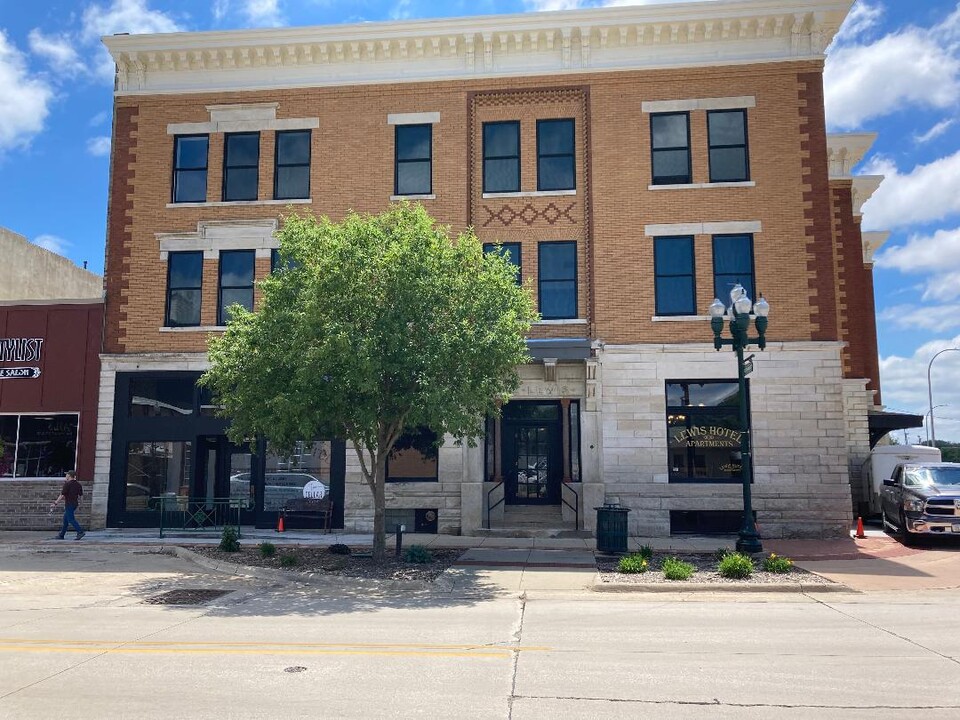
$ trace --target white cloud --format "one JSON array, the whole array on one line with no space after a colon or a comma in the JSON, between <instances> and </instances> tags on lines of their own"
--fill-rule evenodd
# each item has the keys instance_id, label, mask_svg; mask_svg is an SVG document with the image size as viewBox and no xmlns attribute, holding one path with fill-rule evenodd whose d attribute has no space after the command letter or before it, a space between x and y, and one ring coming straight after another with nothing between
<instances>
[{"instance_id":1,"label":"white cloud","mask_svg":"<svg viewBox=\"0 0 960 720\"><path fill-rule=\"evenodd\" d=\"M841 44L860 36L877 26L885 11L883 4L874 4L861 0L852 7L839 31L834 39L834 44Z\"/></svg>"},{"instance_id":2,"label":"white cloud","mask_svg":"<svg viewBox=\"0 0 960 720\"><path fill-rule=\"evenodd\" d=\"M229 0L215 0L212 6L212 12L215 20L219 22L228 14L230 8L230 4Z\"/></svg>"},{"instance_id":3,"label":"white cloud","mask_svg":"<svg viewBox=\"0 0 960 720\"><path fill-rule=\"evenodd\" d=\"M677 2L693 2L699 0L524 0L524 4L529 10L540 11L555 11L594 7L617 7L662 4Z\"/></svg>"},{"instance_id":4,"label":"white cloud","mask_svg":"<svg viewBox=\"0 0 960 720\"><path fill-rule=\"evenodd\" d=\"M87 152L92 155L98 157L109 155L111 146L111 138L108 136L97 136L87 140Z\"/></svg>"},{"instance_id":5,"label":"white cloud","mask_svg":"<svg viewBox=\"0 0 960 720\"><path fill-rule=\"evenodd\" d=\"M35 237L32 242L36 245L52 252L63 255L67 249L71 244L65 240L57 236L49 234L45 234Z\"/></svg>"},{"instance_id":6,"label":"white cloud","mask_svg":"<svg viewBox=\"0 0 960 720\"><path fill-rule=\"evenodd\" d=\"M88 123L90 127L96 127L110 120L111 115L109 111L105 110L95 114L94 116L90 118L89 123Z\"/></svg>"},{"instance_id":7,"label":"white cloud","mask_svg":"<svg viewBox=\"0 0 960 720\"><path fill-rule=\"evenodd\" d=\"M960 328L960 304L920 305L911 304L892 306L881 311L877 316L880 321L889 323L894 327L904 330L924 330L940 333Z\"/></svg>"},{"instance_id":8,"label":"white cloud","mask_svg":"<svg viewBox=\"0 0 960 720\"><path fill-rule=\"evenodd\" d=\"M936 221L960 213L960 151L925 165L919 165L904 175L891 159L877 156L863 170L863 174L881 174L887 177L872 198L863 207L865 230L883 230Z\"/></svg>"},{"instance_id":9,"label":"white cloud","mask_svg":"<svg viewBox=\"0 0 960 720\"><path fill-rule=\"evenodd\" d=\"M250 23L259 26L278 26L283 24L283 20L279 5L279 0L244 0L244 13Z\"/></svg>"},{"instance_id":10,"label":"white cloud","mask_svg":"<svg viewBox=\"0 0 960 720\"><path fill-rule=\"evenodd\" d=\"M877 256L876 263L879 268L895 269L905 274L927 274L919 290L924 301L949 302L960 299L960 228L950 230L943 229L935 231L933 235L915 235L910 237L906 244L889 247Z\"/></svg>"},{"instance_id":11,"label":"white cloud","mask_svg":"<svg viewBox=\"0 0 960 720\"><path fill-rule=\"evenodd\" d=\"M85 10L82 17L81 39L88 45L100 45L100 36L122 33L134 34L175 32L182 29L170 16L161 11L150 9L146 0L114 0L110 6L104 6L94 3ZM98 75L104 79L112 80L114 75L114 64L106 50L101 48L98 53L98 59L96 65Z\"/></svg>"},{"instance_id":12,"label":"white cloud","mask_svg":"<svg viewBox=\"0 0 960 720\"><path fill-rule=\"evenodd\" d=\"M29 74L23 54L9 41L2 29L0 29L0 156L6 150L27 145L32 138L42 130L54 95L53 90L44 80Z\"/></svg>"},{"instance_id":13,"label":"white cloud","mask_svg":"<svg viewBox=\"0 0 960 720\"><path fill-rule=\"evenodd\" d=\"M932 128L922 135L915 135L914 138L915 142L919 144L924 144L941 136L951 127L956 123L955 119L946 119L935 124Z\"/></svg>"},{"instance_id":14,"label":"white cloud","mask_svg":"<svg viewBox=\"0 0 960 720\"><path fill-rule=\"evenodd\" d=\"M54 71L66 77L72 77L87 71L87 69L74 46L72 40L66 35L45 35L37 28L33 28L28 35L28 40L31 50L34 54L44 58Z\"/></svg>"},{"instance_id":15,"label":"white cloud","mask_svg":"<svg viewBox=\"0 0 960 720\"><path fill-rule=\"evenodd\" d=\"M929 410L927 378L927 368L934 354L946 348L960 347L960 335L952 338L942 339L927 343L916 349L911 357L893 355L879 359L884 403L887 407L923 415ZM960 384L953 380L960 375L960 352L948 352L938 356L931 369L931 382L934 404L948 406L936 409L935 427L938 439L960 440ZM908 432L912 441L920 430L911 428ZM902 432L897 435L902 442Z\"/></svg>"}]
</instances>

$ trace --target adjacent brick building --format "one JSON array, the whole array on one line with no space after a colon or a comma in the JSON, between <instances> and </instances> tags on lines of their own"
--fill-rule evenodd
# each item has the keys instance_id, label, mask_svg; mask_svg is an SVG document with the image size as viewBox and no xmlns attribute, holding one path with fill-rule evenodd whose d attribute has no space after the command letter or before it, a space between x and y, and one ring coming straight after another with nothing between
<instances>
[{"instance_id":1,"label":"adjacent brick building","mask_svg":"<svg viewBox=\"0 0 960 720\"><path fill-rule=\"evenodd\" d=\"M152 498L246 497L245 522L273 523L288 485L319 478L334 498L337 522L361 531L373 525L370 495L342 442L306 439L299 455L276 457L262 443L256 453L230 445L194 379L206 366L207 336L223 329L222 305L232 300L255 306L257 282L271 272L276 230L285 212L311 212L339 219L349 210L378 212L394 199L417 201L456 231L471 225L486 243L502 243L535 294L543 320L530 333L532 363L519 369L523 386L476 450L443 444L436 459L402 452L392 458L388 517L422 530L470 533L519 523L527 505L543 505L536 520L558 529L592 529L592 508L613 496L632 509L630 531L642 536L736 528L740 498L735 358L713 350L706 307L738 282L773 305L766 353L758 354L749 387L757 515L765 536L816 535L844 532L851 522L851 468L869 449L868 413L880 402L870 263L879 239L860 234L858 210L870 189L848 172L865 151L862 136L827 138L822 87L823 53L851 6L851 0L722 0L713 2L364 25L105 38L117 65L106 274L106 315L100 405L114 420L99 426L96 517L112 525L151 523Z\"/></svg>"}]
</instances>

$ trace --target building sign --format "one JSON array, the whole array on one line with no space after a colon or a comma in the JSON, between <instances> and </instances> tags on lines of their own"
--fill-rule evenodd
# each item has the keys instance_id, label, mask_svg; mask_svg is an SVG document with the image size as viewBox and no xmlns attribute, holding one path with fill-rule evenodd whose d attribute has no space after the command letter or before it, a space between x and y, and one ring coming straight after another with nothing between
<instances>
[{"instance_id":1,"label":"building sign","mask_svg":"<svg viewBox=\"0 0 960 720\"><path fill-rule=\"evenodd\" d=\"M0 380L9 379L31 379L40 377L42 370L38 367L15 367L11 368L0 368Z\"/></svg>"},{"instance_id":2,"label":"building sign","mask_svg":"<svg viewBox=\"0 0 960 720\"><path fill-rule=\"evenodd\" d=\"M719 426L694 426L674 432L672 439L672 445L676 446L698 448L724 448L739 449L741 445L742 432L730 428Z\"/></svg>"},{"instance_id":3,"label":"building sign","mask_svg":"<svg viewBox=\"0 0 960 720\"><path fill-rule=\"evenodd\" d=\"M0 363L5 362L20 362L24 363L35 362L39 362L41 355L41 348L44 341L42 338L0 338Z\"/></svg>"}]
</instances>

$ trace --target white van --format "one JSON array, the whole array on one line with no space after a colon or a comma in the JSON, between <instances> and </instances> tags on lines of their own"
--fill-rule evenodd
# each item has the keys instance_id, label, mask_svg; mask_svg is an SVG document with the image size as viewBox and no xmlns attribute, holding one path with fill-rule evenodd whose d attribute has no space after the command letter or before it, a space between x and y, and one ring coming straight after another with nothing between
<instances>
[{"instance_id":1,"label":"white van","mask_svg":"<svg viewBox=\"0 0 960 720\"><path fill-rule=\"evenodd\" d=\"M884 480L892 477L893 472L897 465L916 462L941 462L942 458L940 448L925 446L916 446L885 445L875 447L870 456L863 464L861 468L861 478L869 499L869 510L871 515L879 515L881 511L881 493Z\"/></svg>"}]
</instances>

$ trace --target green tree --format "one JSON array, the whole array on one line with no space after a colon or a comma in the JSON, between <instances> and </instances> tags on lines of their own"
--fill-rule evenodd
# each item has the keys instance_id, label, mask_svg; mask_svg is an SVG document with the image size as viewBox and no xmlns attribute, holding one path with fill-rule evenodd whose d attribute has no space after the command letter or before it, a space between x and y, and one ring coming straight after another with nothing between
<instances>
[{"instance_id":1,"label":"green tree","mask_svg":"<svg viewBox=\"0 0 960 720\"><path fill-rule=\"evenodd\" d=\"M237 443L261 434L278 447L287 448L300 439L343 436L354 448L374 501L374 558L385 558L385 479L387 458L406 428L431 428L441 439L446 432L472 445L482 433L485 413L498 413L498 405L519 387L515 367L529 361L524 338L536 316L529 290L516 285L515 269L501 254L484 254L480 241L469 231L452 241L446 228L438 226L421 206L400 203L377 216L350 214L341 223L294 216L286 219L278 235L283 267L259 284L263 299L255 314L234 306L227 331L209 341L210 370L202 377L231 421L229 436Z\"/></svg>"}]
</instances>

